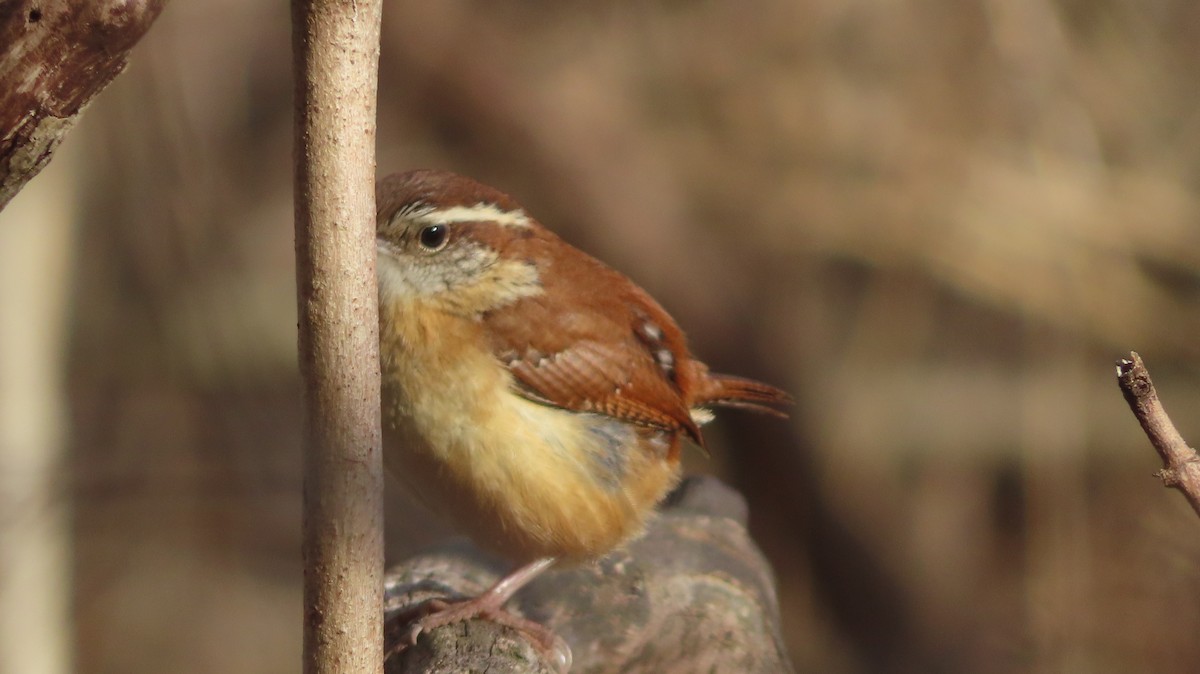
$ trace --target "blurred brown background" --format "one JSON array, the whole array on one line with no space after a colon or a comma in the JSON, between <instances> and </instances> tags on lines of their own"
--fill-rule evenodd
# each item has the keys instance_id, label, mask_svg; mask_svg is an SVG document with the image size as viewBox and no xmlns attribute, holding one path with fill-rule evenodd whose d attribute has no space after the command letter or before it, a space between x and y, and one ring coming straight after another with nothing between
<instances>
[{"instance_id":1,"label":"blurred brown background","mask_svg":"<svg viewBox=\"0 0 1200 674\"><path fill-rule=\"evenodd\" d=\"M694 350L717 369L758 377L790 389L800 402L790 423L729 413L708 432L713 459L693 457L692 470L718 473L749 497L754 534L776 566L788 645L800 672L1187 672L1200 660L1200 520L1151 476L1159 464L1116 389L1112 361L1135 348L1143 354L1184 436L1200 443L1200 305L1200 4L1178 0L984 0L980 2L493 2L389 0L385 7L379 118L379 173L421 166L452 168L512 192L539 220L644 284L688 329ZM215 0L169 5L120 78L96 100L55 161L0 218L0 411L6 443L66 450L60 466L52 453L4 468L9 491L0 521L70 564L36 566L65 596L38 599L12 578L0 598L10 622L54 624L54 602L73 601L74 636L29 637L11 648L72 651L78 672L296 672L300 666L299 415L292 238L290 33L286 3ZM447 534L437 521L396 492L387 519L392 561ZM50 465L48 486L30 477Z\"/></svg>"}]
</instances>

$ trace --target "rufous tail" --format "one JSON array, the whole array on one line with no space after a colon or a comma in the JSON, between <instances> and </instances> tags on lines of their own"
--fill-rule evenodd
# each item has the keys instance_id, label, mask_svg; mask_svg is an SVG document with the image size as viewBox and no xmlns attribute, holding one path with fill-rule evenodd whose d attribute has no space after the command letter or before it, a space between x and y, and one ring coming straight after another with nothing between
<instances>
[{"instance_id":1,"label":"rufous tail","mask_svg":"<svg viewBox=\"0 0 1200 674\"><path fill-rule=\"evenodd\" d=\"M767 384L746 378L729 375L705 373L693 397L692 405L696 407L716 406L746 409L786 418L788 413L779 408L791 406L794 401L790 395L783 390Z\"/></svg>"}]
</instances>

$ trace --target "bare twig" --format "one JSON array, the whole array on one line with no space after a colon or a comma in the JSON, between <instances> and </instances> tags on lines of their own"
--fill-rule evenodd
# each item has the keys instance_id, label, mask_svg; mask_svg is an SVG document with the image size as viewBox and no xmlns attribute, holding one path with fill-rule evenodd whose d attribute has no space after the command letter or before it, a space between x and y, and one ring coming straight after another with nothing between
<instances>
[{"instance_id":1,"label":"bare twig","mask_svg":"<svg viewBox=\"0 0 1200 674\"><path fill-rule=\"evenodd\" d=\"M14 0L0 3L0 177L0 209L45 166L86 105L125 68L129 50L139 41L162 10L166 0Z\"/></svg>"},{"instance_id":2,"label":"bare twig","mask_svg":"<svg viewBox=\"0 0 1200 674\"><path fill-rule=\"evenodd\" d=\"M303 544L304 558L304 671L309 674L382 672L382 467L374 228L374 145L381 0L292 0L296 89L295 212L300 369L304 378L306 413Z\"/></svg>"},{"instance_id":3,"label":"bare twig","mask_svg":"<svg viewBox=\"0 0 1200 674\"><path fill-rule=\"evenodd\" d=\"M1163 461L1164 468L1156 474L1165 486L1177 489L1184 494L1195 511L1200 515L1200 457L1194 449L1190 447L1179 433L1165 411L1142 359L1136 352L1131 352L1130 359L1123 359L1117 362L1117 372L1118 382L1128 404Z\"/></svg>"}]
</instances>

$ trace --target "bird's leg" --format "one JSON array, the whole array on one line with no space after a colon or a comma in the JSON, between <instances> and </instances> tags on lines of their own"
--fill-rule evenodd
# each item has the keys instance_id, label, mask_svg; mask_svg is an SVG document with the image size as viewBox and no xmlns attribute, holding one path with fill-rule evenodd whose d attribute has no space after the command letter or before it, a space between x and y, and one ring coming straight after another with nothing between
<instances>
[{"instance_id":1,"label":"bird's leg","mask_svg":"<svg viewBox=\"0 0 1200 674\"><path fill-rule=\"evenodd\" d=\"M505 576L476 597L460 600L431 599L393 618L394 624L407 626L388 657L416 644L419 634L447 625L479 617L513 628L527 635L564 671L569 668L571 657L569 647L548 628L504 610L503 606L513 595L551 566L556 560L552 558L542 558L520 568Z\"/></svg>"}]
</instances>

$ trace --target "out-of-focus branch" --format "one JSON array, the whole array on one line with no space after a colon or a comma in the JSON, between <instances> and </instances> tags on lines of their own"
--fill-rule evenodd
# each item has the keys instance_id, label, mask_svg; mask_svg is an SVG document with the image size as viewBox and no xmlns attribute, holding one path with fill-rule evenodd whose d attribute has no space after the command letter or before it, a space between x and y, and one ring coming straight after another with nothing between
<instances>
[{"instance_id":1,"label":"out-of-focus branch","mask_svg":"<svg viewBox=\"0 0 1200 674\"><path fill-rule=\"evenodd\" d=\"M792 671L782 645L774 581L769 566L746 532L746 508L741 496L711 478L691 478L672 494L644 537L591 566L548 572L517 595L510 607L552 629L570 644L574 658L572 674L730 672L762 674ZM517 674L548 674L556 671L551 663L519 633L483 619L438 628L386 663L387 674L481 671ZM386 582L387 616L396 616L430 598L474 595L496 580L508 567L464 543L414 558L390 571ZM388 640L403 632L401 626L388 623Z\"/></svg>"},{"instance_id":2,"label":"out-of-focus branch","mask_svg":"<svg viewBox=\"0 0 1200 674\"><path fill-rule=\"evenodd\" d=\"M0 341L0 672L38 672L44 674L67 674L73 671L74 622L72 612L72 493L62 488L68 436L66 345L70 336L68 315L74 279L77 162L66 156L0 214Z\"/></svg>"},{"instance_id":3,"label":"out-of-focus branch","mask_svg":"<svg viewBox=\"0 0 1200 674\"><path fill-rule=\"evenodd\" d=\"M45 165L91 99L124 69L130 49L137 43L157 17L167 0L10 0L0 4L0 112L0 210Z\"/></svg>"},{"instance_id":4,"label":"out-of-focus branch","mask_svg":"<svg viewBox=\"0 0 1200 674\"><path fill-rule=\"evenodd\" d=\"M1148 372L1140 356L1132 351L1129 359L1123 359L1117 362L1117 376L1119 385L1129 406L1165 465L1157 474L1166 486L1178 489L1187 499L1195 511L1200 516L1200 457L1194 449L1189 446L1177 430L1164 409Z\"/></svg>"},{"instance_id":5,"label":"out-of-focus branch","mask_svg":"<svg viewBox=\"0 0 1200 674\"><path fill-rule=\"evenodd\" d=\"M292 15L296 86L295 185L296 261L300 367L305 386L304 509L303 528L304 578L304 673L309 674L362 674L382 671L383 479L381 444L379 351L375 267L374 145L381 0L292 0Z\"/></svg>"}]
</instances>

